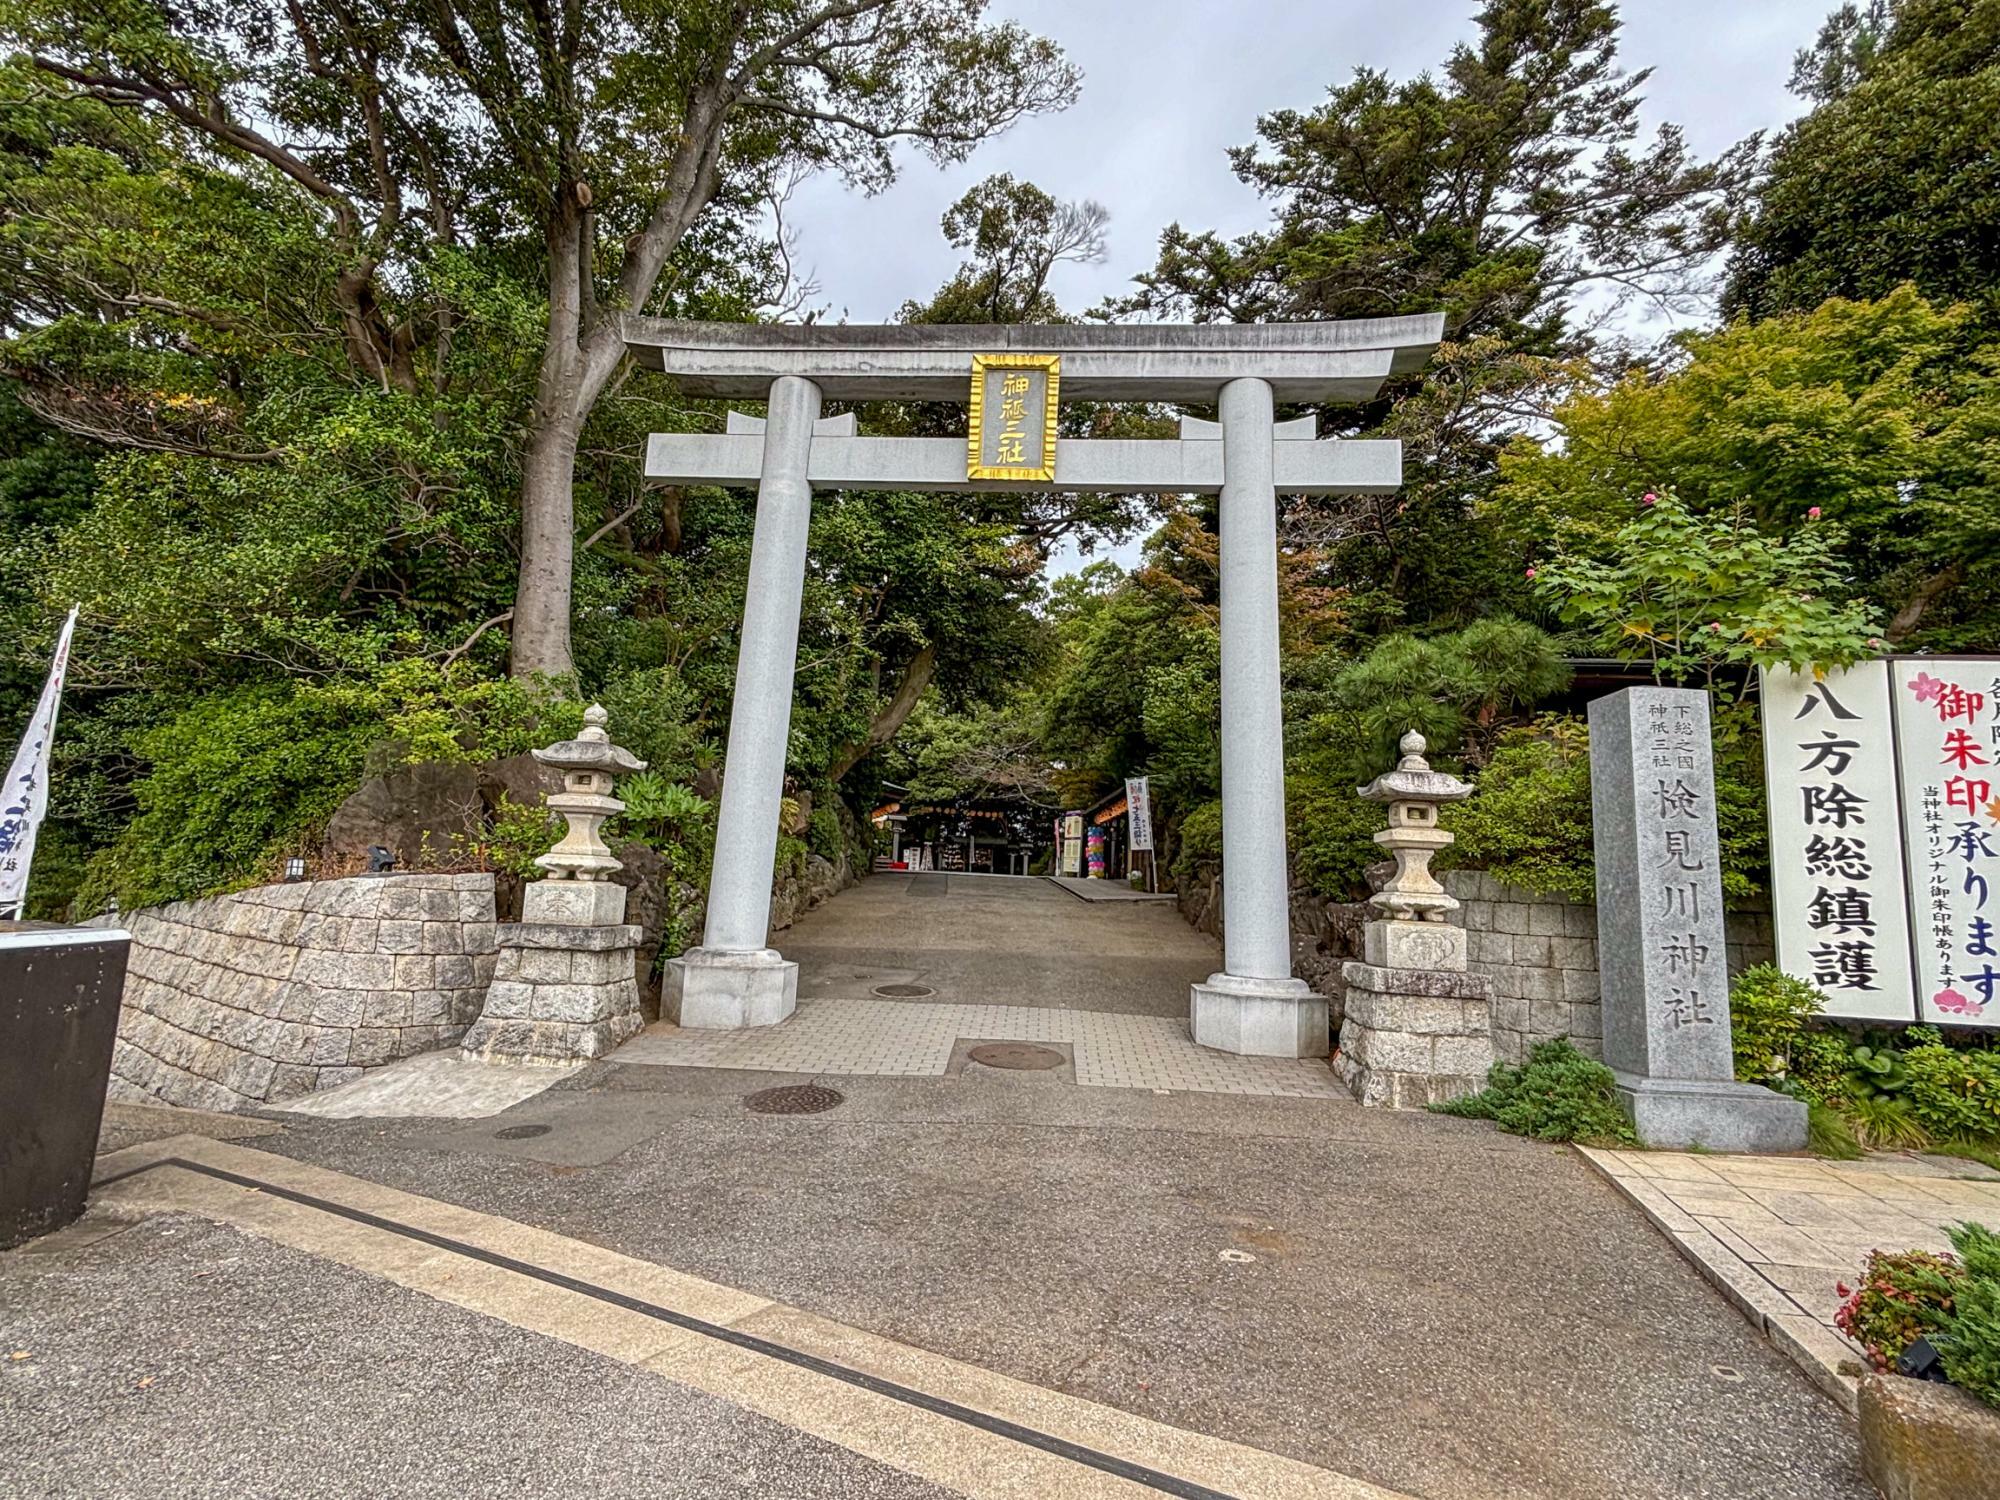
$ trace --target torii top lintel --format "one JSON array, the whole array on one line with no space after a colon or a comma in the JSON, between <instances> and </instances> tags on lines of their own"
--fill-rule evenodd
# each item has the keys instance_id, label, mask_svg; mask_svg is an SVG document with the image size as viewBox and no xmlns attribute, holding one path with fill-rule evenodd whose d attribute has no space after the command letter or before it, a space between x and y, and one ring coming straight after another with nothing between
<instances>
[{"instance_id":1,"label":"torii top lintel","mask_svg":"<svg viewBox=\"0 0 2000 1500\"><path fill-rule=\"evenodd\" d=\"M688 395L762 400L781 376L811 379L828 400L966 400L972 355L1016 352L1060 355L1062 399L1212 403L1223 385L1242 377L1264 380L1278 402L1367 402L1390 377L1416 371L1430 358L1443 334L1442 313L1376 319L1301 323L1167 325L1151 324L977 325L775 325L685 322L628 316L623 327L626 346L639 365L664 372Z\"/></svg>"}]
</instances>

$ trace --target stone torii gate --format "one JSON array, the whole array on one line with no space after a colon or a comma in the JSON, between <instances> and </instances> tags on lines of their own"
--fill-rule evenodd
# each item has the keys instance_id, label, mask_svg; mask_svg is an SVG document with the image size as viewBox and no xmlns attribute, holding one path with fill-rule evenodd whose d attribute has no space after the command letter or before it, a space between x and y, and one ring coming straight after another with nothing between
<instances>
[{"instance_id":1,"label":"stone torii gate","mask_svg":"<svg viewBox=\"0 0 2000 1500\"><path fill-rule=\"evenodd\" d=\"M851 488L970 492L1027 490L1219 493L1224 932L1224 969L1191 989L1190 1024L1196 1042L1235 1054L1320 1055L1327 1049L1327 1003L1292 975L1279 663L1276 494L1378 494L1401 486L1401 445L1393 441L1314 441L1311 419L1275 424L1276 403L1369 401L1389 378L1420 368L1442 337L1442 315L1303 324L1164 326L770 326L627 319L626 345L638 364L663 372L687 395L765 400L765 419L731 413L723 435L653 434L645 474L652 484L757 485L756 518L704 940L669 965L663 1006L683 1027L734 1028L777 1024L796 1009L797 967L766 944L813 488ZM1061 399L1216 405L1221 421L1183 420L1177 440L1057 439L1054 418ZM852 415L821 418L822 401L961 400L969 406L968 439L858 437Z\"/></svg>"}]
</instances>

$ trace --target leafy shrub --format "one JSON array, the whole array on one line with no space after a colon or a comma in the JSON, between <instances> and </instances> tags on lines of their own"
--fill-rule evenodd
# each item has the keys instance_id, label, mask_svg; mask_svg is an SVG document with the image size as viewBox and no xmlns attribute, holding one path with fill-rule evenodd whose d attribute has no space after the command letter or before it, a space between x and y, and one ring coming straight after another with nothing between
<instances>
[{"instance_id":1,"label":"leafy shrub","mask_svg":"<svg viewBox=\"0 0 2000 1500\"><path fill-rule=\"evenodd\" d=\"M1589 1144L1633 1144L1636 1138L1614 1095L1614 1076L1607 1066L1582 1056L1568 1039L1560 1038L1536 1045L1524 1066L1518 1068L1498 1063L1491 1069L1486 1090L1432 1107L1438 1112L1470 1118L1490 1119L1508 1132L1549 1141L1579 1141Z\"/></svg>"},{"instance_id":2,"label":"leafy shrub","mask_svg":"<svg viewBox=\"0 0 2000 1500\"><path fill-rule=\"evenodd\" d=\"M1991 1051L1958 1049L1934 1040L1903 1050L1900 1063L1907 1080L1906 1096L1915 1119L1931 1137L1991 1137L2000 1133L2000 1055Z\"/></svg>"},{"instance_id":3,"label":"leafy shrub","mask_svg":"<svg viewBox=\"0 0 2000 1500\"><path fill-rule=\"evenodd\" d=\"M671 667L662 667L627 672L607 682L601 695L614 739L646 763L649 771L671 781L682 780L714 760L714 746L707 736L700 693Z\"/></svg>"},{"instance_id":4,"label":"leafy shrub","mask_svg":"<svg viewBox=\"0 0 2000 1500\"><path fill-rule=\"evenodd\" d=\"M1222 850L1222 808L1220 800L1197 804L1182 820L1179 827L1179 844L1173 864L1174 875L1183 880L1190 879L1201 865L1219 862Z\"/></svg>"},{"instance_id":5,"label":"leafy shrub","mask_svg":"<svg viewBox=\"0 0 2000 1500\"><path fill-rule=\"evenodd\" d=\"M618 791L627 808L620 821L624 833L662 854L675 878L705 886L707 870L714 848L715 806L688 787L650 770L623 778Z\"/></svg>"},{"instance_id":6,"label":"leafy shrub","mask_svg":"<svg viewBox=\"0 0 2000 1500\"><path fill-rule=\"evenodd\" d=\"M525 880L542 879L547 872L534 863L537 858L548 853L561 838L564 827L563 821L542 804L523 805L504 795L496 808L478 852L494 870L515 875Z\"/></svg>"},{"instance_id":7,"label":"leafy shrub","mask_svg":"<svg viewBox=\"0 0 2000 1500\"><path fill-rule=\"evenodd\" d=\"M1850 1290L1844 1283L1837 1288L1845 1300L1835 1314L1836 1326L1862 1347L1876 1369L1887 1371L1913 1342L1937 1334L1951 1322L1956 1294L1964 1280L1964 1270L1953 1257L1916 1250L1890 1253L1878 1250L1869 1254L1861 1284Z\"/></svg>"},{"instance_id":8,"label":"leafy shrub","mask_svg":"<svg viewBox=\"0 0 2000 1500\"><path fill-rule=\"evenodd\" d=\"M1730 1014L1736 1078L1743 1081L1778 1086L1793 1081L1794 1058L1808 1034L1808 1023L1822 1011L1824 996L1813 986L1767 963L1745 970L1731 983Z\"/></svg>"},{"instance_id":9,"label":"leafy shrub","mask_svg":"<svg viewBox=\"0 0 2000 1500\"><path fill-rule=\"evenodd\" d=\"M1287 776L1290 850L1299 879L1310 889L1331 899L1350 899L1366 892L1366 868L1384 858L1384 850L1373 841L1373 834L1385 825L1382 807L1356 797L1354 780L1344 777L1334 780L1303 772Z\"/></svg>"},{"instance_id":10,"label":"leafy shrub","mask_svg":"<svg viewBox=\"0 0 2000 1500\"><path fill-rule=\"evenodd\" d=\"M1980 1224L1964 1223L1947 1230L1964 1270L1956 1281L1949 1325L1934 1341L1951 1382L1991 1406L2000 1408L2000 1236Z\"/></svg>"},{"instance_id":11,"label":"leafy shrub","mask_svg":"<svg viewBox=\"0 0 2000 1500\"><path fill-rule=\"evenodd\" d=\"M1439 857L1438 866L1481 869L1528 889L1586 902L1596 900L1588 726L1575 715L1545 715L1530 725L1502 732L1484 768L1475 777L1476 792L1468 801L1445 809L1441 825L1457 835L1457 844ZM1717 703L1714 714L1715 778L1722 889L1727 902L1758 896L1769 866L1760 742L1742 709Z\"/></svg>"},{"instance_id":12,"label":"leafy shrub","mask_svg":"<svg viewBox=\"0 0 2000 1500\"><path fill-rule=\"evenodd\" d=\"M1575 716L1547 716L1530 727L1507 731L1500 737L1470 800L1445 810L1442 822L1458 839L1439 864L1484 869L1498 877L1537 892L1554 893L1585 902L1595 900L1592 812L1587 727Z\"/></svg>"},{"instance_id":13,"label":"leafy shrub","mask_svg":"<svg viewBox=\"0 0 2000 1500\"><path fill-rule=\"evenodd\" d=\"M152 770L133 787L139 811L113 844L95 855L77 896L78 915L102 910L113 896L127 908L206 895L248 877L278 849L303 843L317 832L361 778L365 756L385 733L381 718L353 717L345 706L324 692L260 685L198 699L169 721L136 737L132 749Z\"/></svg>"}]
</instances>

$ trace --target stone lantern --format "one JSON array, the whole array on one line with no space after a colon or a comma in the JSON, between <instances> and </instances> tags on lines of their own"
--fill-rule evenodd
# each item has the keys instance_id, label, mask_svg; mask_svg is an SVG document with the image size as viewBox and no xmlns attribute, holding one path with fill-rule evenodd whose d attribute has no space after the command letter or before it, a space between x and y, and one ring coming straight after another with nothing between
<instances>
[{"instance_id":1,"label":"stone lantern","mask_svg":"<svg viewBox=\"0 0 2000 1500\"><path fill-rule=\"evenodd\" d=\"M602 824L625 809L612 793L616 776L644 769L646 764L609 740L607 711L594 703L584 714L584 727L576 737L531 752L537 761L563 772L564 791L545 798L549 809L564 816L568 826L563 839L534 862L550 873L547 879L529 884L524 894L524 920L589 925L615 924L623 921L626 890L607 878L623 867L601 838Z\"/></svg>"},{"instance_id":2,"label":"stone lantern","mask_svg":"<svg viewBox=\"0 0 2000 1500\"><path fill-rule=\"evenodd\" d=\"M1473 786L1448 773L1432 770L1424 756L1426 740L1413 730L1399 741L1400 758L1395 768L1357 790L1362 799L1388 804L1389 826L1372 837L1395 858L1395 871L1368 903L1389 920L1443 924L1459 904L1432 875L1428 865L1433 855L1452 844L1455 836L1437 825L1438 808L1445 803L1463 800L1472 794ZM1450 944L1440 931L1420 937L1414 932L1385 938L1392 949L1398 940L1412 950L1408 963L1385 955L1368 959L1387 967L1442 967L1435 960L1440 941ZM1462 968L1462 929L1446 928L1459 938L1460 960L1456 967Z\"/></svg>"},{"instance_id":3,"label":"stone lantern","mask_svg":"<svg viewBox=\"0 0 2000 1500\"><path fill-rule=\"evenodd\" d=\"M622 867L602 840L601 826L625 807L612 793L616 777L646 765L610 740L605 709L592 704L578 737L533 751L535 759L564 773L564 791L546 797L547 806L567 819L565 837L535 863L550 873L523 888L523 921L500 926L495 972L481 1014L461 1043L466 1055L494 1061L564 1064L602 1056L642 1028L635 966L643 929L624 923L627 889L608 878Z\"/></svg>"},{"instance_id":4,"label":"stone lantern","mask_svg":"<svg viewBox=\"0 0 2000 1500\"><path fill-rule=\"evenodd\" d=\"M1419 1108L1479 1089L1494 1058L1490 1023L1491 982L1467 971L1467 934L1448 920L1459 905L1428 869L1432 856L1453 842L1453 835L1437 826L1438 807L1471 796L1474 787L1450 774L1433 770L1424 757L1425 738L1413 731L1401 737L1397 766L1357 791L1362 798L1388 804L1389 826L1373 836L1395 858L1395 870L1369 901L1375 915L1363 926L1364 961L1344 964L1345 997L1335 1071L1362 1103Z\"/></svg>"}]
</instances>

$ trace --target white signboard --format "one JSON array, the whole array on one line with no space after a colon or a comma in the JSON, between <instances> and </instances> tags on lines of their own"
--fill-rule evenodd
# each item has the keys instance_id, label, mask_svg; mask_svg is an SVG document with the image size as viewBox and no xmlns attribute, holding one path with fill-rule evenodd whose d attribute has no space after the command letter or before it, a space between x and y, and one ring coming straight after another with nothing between
<instances>
[{"instance_id":1,"label":"white signboard","mask_svg":"<svg viewBox=\"0 0 2000 1500\"><path fill-rule=\"evenodd\" d=\"M1826 1014L1853 1019L1911 1021L1917 1018L1912 996L1911 941L1888 662L1877 661L1830 673L1822 680L1781 668L1763 673L1762 703L1771 842L1773 912L1778 963L1786 972L1811 981L1826 994Z\"/></svg>"},{"instance_id":2,"label":"white signboard","mask_svg":"<svg viewBox=\"0 0 2000 1500\"><path fill-rule=\"evenodd\" d=\"M77 611L73 606L63 627L45 686L0 791L0 918L19 918L24 902L38 830L47 810L51 752Z\"/></svg>"},{"instance_id":3,"label":"white signboard","mask_svg":"<svg viewBox=\"0 0 2000 1500\"><path fill-rule=\"evenodd\" d=\"M1938 1024L2000 1026L2000 830L2000 659L1916 658L1893 663L1894 707L1906 842L1912 871L1918 998L1923 1018Z\"/></svg>"},{"instance_id":4,"label":"white signboard","mask_svg":"<svg viewBox=\"0 0 2000 1500\"><path fill-rule=\"evenodd\" d=\"M1126 778L1125 782L1129 820L1129 846L1132 851L1150 852L1154 849L1148 777Z\"/></svg>"},{"instance_id":5,"label":"white signboard","mask_svg":"<svg viewBox=\"0 0 2000 1500\"><path fill-rule=\"evenodd\" d=\"M1063 875L1074 877L1081 874L1084 843L1084 821L1081 814L1071 813L1064 820L1061 859L1061 871Z\"/></svg>"}]
</instances>

